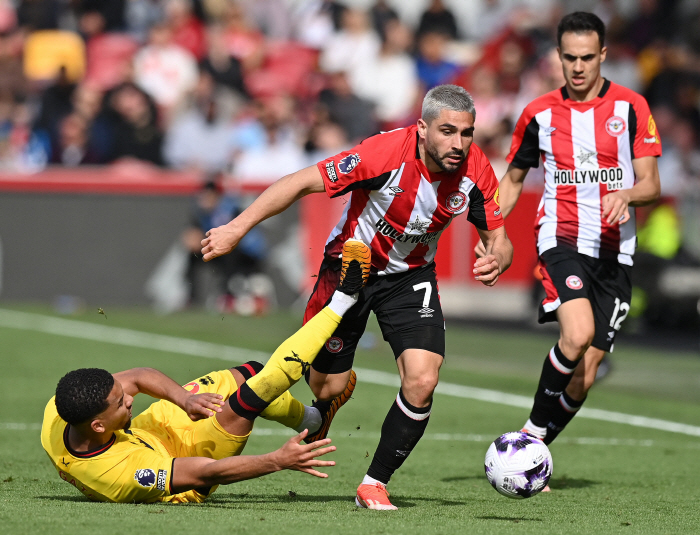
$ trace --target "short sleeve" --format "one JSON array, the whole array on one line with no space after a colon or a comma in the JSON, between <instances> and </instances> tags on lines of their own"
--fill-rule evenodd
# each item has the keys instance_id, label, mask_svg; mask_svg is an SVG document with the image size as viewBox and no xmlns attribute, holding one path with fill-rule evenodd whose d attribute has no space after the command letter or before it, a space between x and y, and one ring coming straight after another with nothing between
<instances>
[{"instance_id":1,"label":"short sleeve","mask_svg":"<svg viewBox=\"0 0 700 535\"><path fill-rule=\"evenodd\" d=\"M502 216L498 198L498 181L491 165L486 156L482 152L479 159L480 171L474 187L469 192L470 201L467 219L480 230L493 230L504 225L504 221Z\"/></svg>"},{"instance_id":2,"label":"short sleeve","mask_svg":"<svg viewBox=\"0 0 700 535\"><path fill-rule=\"evenodd\" d=\"M114 469L101 476L101 479L106 478L102 483L111 486L115 492L105 493L119 503L144 503L161 501L171 494L171 483L173 458L164 456L148 448L139 448L133 451L120 463L116 465Z\"/></svg>"},{"instance_id":3,"label":"short sleeve","mask_svg":"<svg viewBox=\"0 0 700 535\"><path fill-rule=\"evenodd\" d=\"M507 162L520 169L536 168L539 167L540 158L539 135L539 127L536 116L532 114L527 107L521 115L516 125L512 138L510 152L506 158Z\"/></svg>"},{"instance_id":4,"label":"short sleeve","mask_svg":"<svg viewBox=\"0 0 700 535\"><path fill-rule=\"evenodd\" d=\"M633 159L649 156L661 156L662 152L661 141L660 136L646 100L639 95L632 104L630 122L630 133L631 153Z\"/></svg>"},{"instance_id":5,"label":"short sleeve","mask_svg":"<svg viewBox=\"0 0 700 535\"><path fill-rule=\"evenodd\" d=\"M342 152L318 163L317 166L323 178L326 192L329 197L337 197L359 188L374 190L380 189L390 177L392 171L400 166L405 147L406 133L401 130L376 135L366 139L358 145L347 151Z\"/></svg>"}]
</instances>

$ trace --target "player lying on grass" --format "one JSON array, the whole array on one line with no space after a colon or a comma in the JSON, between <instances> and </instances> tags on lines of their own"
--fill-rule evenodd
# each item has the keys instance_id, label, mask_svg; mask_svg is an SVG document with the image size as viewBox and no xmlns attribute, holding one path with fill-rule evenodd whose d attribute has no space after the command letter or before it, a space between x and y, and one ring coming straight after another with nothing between
<instances>
[{"instance_id":1,"label":"player lying on grass","mask_svg":"<svg viewBox=\"0 0 700 535\"><path fill-rule=\"evenodd\" d=\"M298 470L322 478L328 477L315 468L336 464L316 458L335 450L328 439L302 445L302 440L321 425L321 416L316 408L303 406L287 390L304 375L320 349L334 332L344 313L355 304L369 274L370 249L360 240L348 240L343 249L343 268L340 282L329 304L277 349L265 366L253 361L229 370L213 372L181 387L156 369L139 368L113 374L101 369L80 369L69 373L59 381L55 397L50 400L45 410L41 436L42 444L62 479L73 485L92 500L115 502L201 502L220 485L257 477L284 469ZM300 432L279 449L265 455L241 456L257 415L279 422ZM161 399L131 421L133 395L143 393Z\"/></svg>"}]
</instances>

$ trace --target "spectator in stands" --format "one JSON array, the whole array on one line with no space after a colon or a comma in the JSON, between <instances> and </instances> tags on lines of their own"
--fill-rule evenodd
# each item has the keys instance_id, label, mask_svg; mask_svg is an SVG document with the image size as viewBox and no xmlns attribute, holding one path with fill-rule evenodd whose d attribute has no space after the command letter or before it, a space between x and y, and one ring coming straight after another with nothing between
<instances>
[{"instance_id":1,"label":"spectator in stands","mask_svg":"<svg viewBox=\"0 0 700 535\"><path fill-rule=\"evenodd\" d=\"M336 123L342 127L346 136L353 144L357 144L365 138L378 132L378 128L374 113L374 105L368 100L362 99L353 93L349 83L347 74L341 70L329 76L328 87L321 91L319 95L319 104L326 112L329 120Z\"/></svg>"},{"instance_id":2,"label":"spectator in stands","mask_svg":"<svg viewBox=\"0 0 700 535\"><path fill-rule=\"evenodd\" d=\"M103 21L104 32L117 32L122 31L126 28L125 19L125 13L127 0L75 0L72 5L79 16L85 13L95 13L100 15Z\"/></svg>"},{"instance_id":3,"label":"spectator in stands","mask_svg":"<svg viewBox=\"0 0 700 535\"><path fill-rule=\"evenodd\" d=\"M56 0L22 0L18 3L17 12L18 25L27 31L52 30L58 28L61 11L60 1Z\"/></svg>"},{"instance_id":4,"label":"spectator in stands","mask_svg":"<svg viewBox=\"0 0 700 535\"><path fill-rule=\"evenodd\" d=\"M347 9L344 5L332 0L304 0L297 5L293 15L294 23L294 35L298 41L311 48L322 49L331 37L342 28L343 15Z\"/></svg>"},{"instance_id":5,"label":"spectator in stands","mask_svg":"<svg viewBox=\"0 0 700 535\"><path fill-rule=\"evenodd\" d=\"M422 90L425 92L434 87L441 84L450 83L457 74L459 70L459 65L445 59L446 48L449 38L448 36L442 33L430 31L422 34L418 38L418 52L416 60L417 72L422 85Z\"/></svg>"},{"instance_id":6,"label":"spectator in stands","mask_svg":"<svg viewBox=\"0 0 700 535\"><path fill-rule=\"evenodd\" d=\"M313 165L318 162L345 150L350 149L353 145L348 140L344 130L339 124L326 120L313 125L309 131L308 139L305 145L306 158L309 165Z\"/></svg>"},{"instance_id":7,"label":"spectator in stands","mask_svg":"<svg viewBox=\"0 0 700 535\"><path fill-rule=\"evenodd\" d=\"M490 66L483 64L475 67L471 74L469 89L473 96L475 108L478 112L478 127L474 132L474 140L485 153L490 157L501 156L503 147L501 143L504 138L510 138L511 129L510 119L512 112L512 99L500 92L499 80L497 75Z\"/></svg>"},{"instance_id":8,"label":"spectator in stands","mask_svg":"<svg viewBox=\"0 0 700 535\"><path fill-rule=\"evenodd\" d=\"M482 4L482 9L473 25L470 36L479 42L484 42L499 34L509 26L512 9L510 6L506 6L502 0L485 0Z\"/></svg>"},{"instance_id":9,"label":"spectator in stands","mask_svg":"<svg viewBox=\"0 0 700 535\"><path fill-rule=\"evenodd\" d=\"M103 163L98 154L91 146L89 135L89 124L83 116L77 113L73 112L63 118L60 122L57 142L52 147L50 163L55 164L60 164L66 167L75 167L80 165L89 164L93 165Z\"/></svg>"},{"instance_id":10,"label":"spectator in stands","mask_svg":"<svg viewBox=\"0 0 700 535\"><path fill-rule=\"evenodd\" d=\"M164 146L164 158L170 166L181 169L187 168L201 170L211 173L224 171L228 167L230 159L232 131L231 116L232 108L225 105L225 94L216 91L215 83L209 74L202 73L196 92L189 107L175 117L166 134Z\"/></svg>"},{"instance_id":11,"label":"spectator in stands","mask_svg":"<svg viewBox=\"0 0 700 535\"><path fill-rule=\"evenodd\" d=\"M289 3L284 0L245 0L243 4L247 17L265 36L268 40L279 41L284 41L289 39L292 34L292 21L289 7Z\"/></svg>"},{"instance_id":12,"label":"spectator in stands","mask_svg":"<svg viewBox=\"0 0 700 535\"><path fill-rule=\"evenodd\" d=\"M158 0L128 0L124 16L127 32L140 43L146 43L150 27L164 19L164 11L162 3Z\"/></svg>"},{"instance_id":13,"label":"spectator in stands","mask_svg":"<svg viewBox=\"0 0 700 535\"><path fill-rule=\"evenodd\" d=\"M457 39L459 35L456 18L452 12L444 4L442 0L431 0L429 7L421 16L417 32L417 36L430 32L442 33L448 36L452 39Z\"/></svg>"},{"instance_id":14,"label":"spectator in stands","mask_svg":"<svg viewBox=\"0 0 700 535\"><path fill-rule=\"evenodd\" d=\"M148 94L133 83L124 83L113 90L108 97L108 113L111 120L112 146L111 161L126 157L130 157L160 165L163 165L162 149L163 135L158 126L157 111L154 101Z\"/></svg>"},{"instance_id":15,"label":"spectator in stands","mask_svg":"<svg viewBox=\"0 0 700 535\"><path fill-rule=\"evenodd\" d=\"M386 0L376 0L373 6L371 7L370 12L371 19L375 30L381 39L385 40L385 31L387 23L391 21L398 21L399 17L396 11L390 6L388 4Z\"/></svg>"},{"instance_id":16,"label":"spectator in stands","mask_svg":"<svg viewBox=\"0 0 700 535\"><path fill-rule=\"evenodd\" d=\"M33 127L35 131L43 131L48 137L52 146L58 145L59 131L59 126L65 117L71 113L73 107L72 98L74 92L77 84L68 79L65 68L61 68L57 79L42 92L39 107L38 116L35 121Z\"/></svg>"},{"instance_id":17,"label":"spectator in stands","mask_svg":"<svg viewBox=\"0 0 700 535\"><path fill-rule=\"evenodd\" d=\"M348 72L352 84L357 71L367 64L372 63L377 56L381 47L381 41L371 26L367 13L358 9L347 9L343 16L342 29L330 37L323 47L319 62L321 69L329 73L341 71Z\"/></svg>"},{"instance_id":18,"label":"spectator in stands","mask_svg":"<svg viewBox=\"0 0 700 535\"><path fill-rule=\"evenodd\" d=\"M166 0L164 5L165 9L165 22L170 28L173 43L190 52L198 61L204 57L206 49L205 42L205 32L203 23L195 15L193 11L193 4L192 0Z\"/></svg>"},{"instance_id":19,"label":"spectator in stands","mask_svg":"<svg viewBox=\"0 0 700 535\"><path fill-rule=\"evenodd\" d=\"M414 61L407 53L412 44L412 35L409 29L398 21L392 21L387 24L386 35L379 54L374 58L368 58L351 73L351 85L358 96L374 103L376 116L382 130L389 130L399 127L406 126L415 120L419 103L419 81Z\"/></svg>"},{"instance_id":20,"label":"spectator in stands","mask_svg":"<svg viewBox=\"0 0 700 535\"><path fill-rule=\"evenodd\" d=\"M234 153L232 172L236 180L242 183L254 183L258 185L270 185L280 173L287 174L302 167L305 162L304 155L299 139L293 99L286 95L277 95L255 102L256 118L252 121L246 121L240 130L237 126L233 141Z\"/></svg>"},{"instance_id":21,"label":"spectator in stands","mask_svg":"<svg viewBox=\"0 0 700 535\"><path fill-rule=\"evenodd\" d=\"M28 104L22 101L16 101L11 95L7 95L3 105L5 117L0 117L3 121L0 127L0 169L16 172L36 172L42 170L47 163L50 150L50 143L47 135L41 132L33 131L31 127L31 113Z\"/></svg>"},{"instance_id":22,"label":"spectator in stands","mask_svg":"<svg viewBox=\"0 0 700 535\"><path fill-rule=\"evenodd\" d=\"M158 23L151 28L149 36L149 43L138 51L134 58L134 82L151 96L163 114L166 124L176 106L181 105L188 93L194 89L198 79L198 71L196 59L190 52L172 42L172 32L169 26L163 23Z\"/></svg>"},{"instance_id":23,"label":"spectator in stands","mask_svg":"<svg viewBox=\"0 0 700 535\"><path fill-rule=\"evenodd\" d=\"M247 98L248 94L247 90L245 86L242 66L240 60L230 54L227 48L223 29L220 24L212 24L208 26L206 33L207 51L206 55L200 64L201 71L208 73L216 83L233 91L241 98Z\"/></svg>"},{"instance_id":24,"label":"spectator in stands","mask_svg":"<svg viewBox=\"0 0 700 535\"><path fill-rule=\"evenodd\" d=\"M230 0L225 4L222 16L225 43L229 54L241 62L244 72L251 71L259 68L264 60L265 42L264 36L247 17L244 7L238 1Z\"/></svg>"},{"instance_id":25,"label":"spectator in stands","mask_svg":"<svg viewBox=\"0 0 700 535\"><path fill-rule=\"evenodd\" d=\"M241 277L249 277L262 271L267 251L267 244L261 230L251 234L242 240L237 249L230 257L221 257L207 264L201 261L201 240L212 225L226 223L239 214L242 208L238 199L224 193L221 185L222 175L212 174L194 200L188 225L182 235L182 241L189 253L186 277L190 292L188 303L195 306L203 305L223 311L236 310L236 298L243 302L248 296L243 295L245 283L241 284ZM260 313L266 309L266 303L258 300L253 311ZM214 280L207 280L212 274Z\"/></svg>"}]
</instances>

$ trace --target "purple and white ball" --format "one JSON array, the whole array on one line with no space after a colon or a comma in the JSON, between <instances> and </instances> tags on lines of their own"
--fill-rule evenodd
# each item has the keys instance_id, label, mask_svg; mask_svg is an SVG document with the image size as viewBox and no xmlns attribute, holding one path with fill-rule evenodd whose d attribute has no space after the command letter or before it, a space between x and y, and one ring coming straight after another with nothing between
<instances>
[{"instance_id":1,"label":"purple and white ball","mask_svg":"<svg viewBox=\"0 0 700 535\"><path fill-rule=\"evenodd\" d=\"M485 458L485 472L488 480L497 491L505 496L516 499L529 498L541 492L549 482L553 469L553 463L551 453L542 440L524 432L517 431L503 434L490 445Z\"/></svg>"}]
</instances>

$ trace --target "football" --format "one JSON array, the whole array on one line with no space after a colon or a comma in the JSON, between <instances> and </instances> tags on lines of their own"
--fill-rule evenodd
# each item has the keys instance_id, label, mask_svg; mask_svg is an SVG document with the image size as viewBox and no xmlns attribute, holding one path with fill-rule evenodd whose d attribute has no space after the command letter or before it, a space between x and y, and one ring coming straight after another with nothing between
<instances>
[{"instance_id":1,"label":"football","mask_svg":"<svg viewBox=\"0 0 700 535\"><path fill-rule=\"evenodd\" d=\"M497 491L507 497L517 499L529 498L541 492L549 482L553 469L553 462L550 451L541 439L524 432L518 431L503 434L490 445L485 458L485 472L488 480Z\"/></svg>"}]
</instances>

